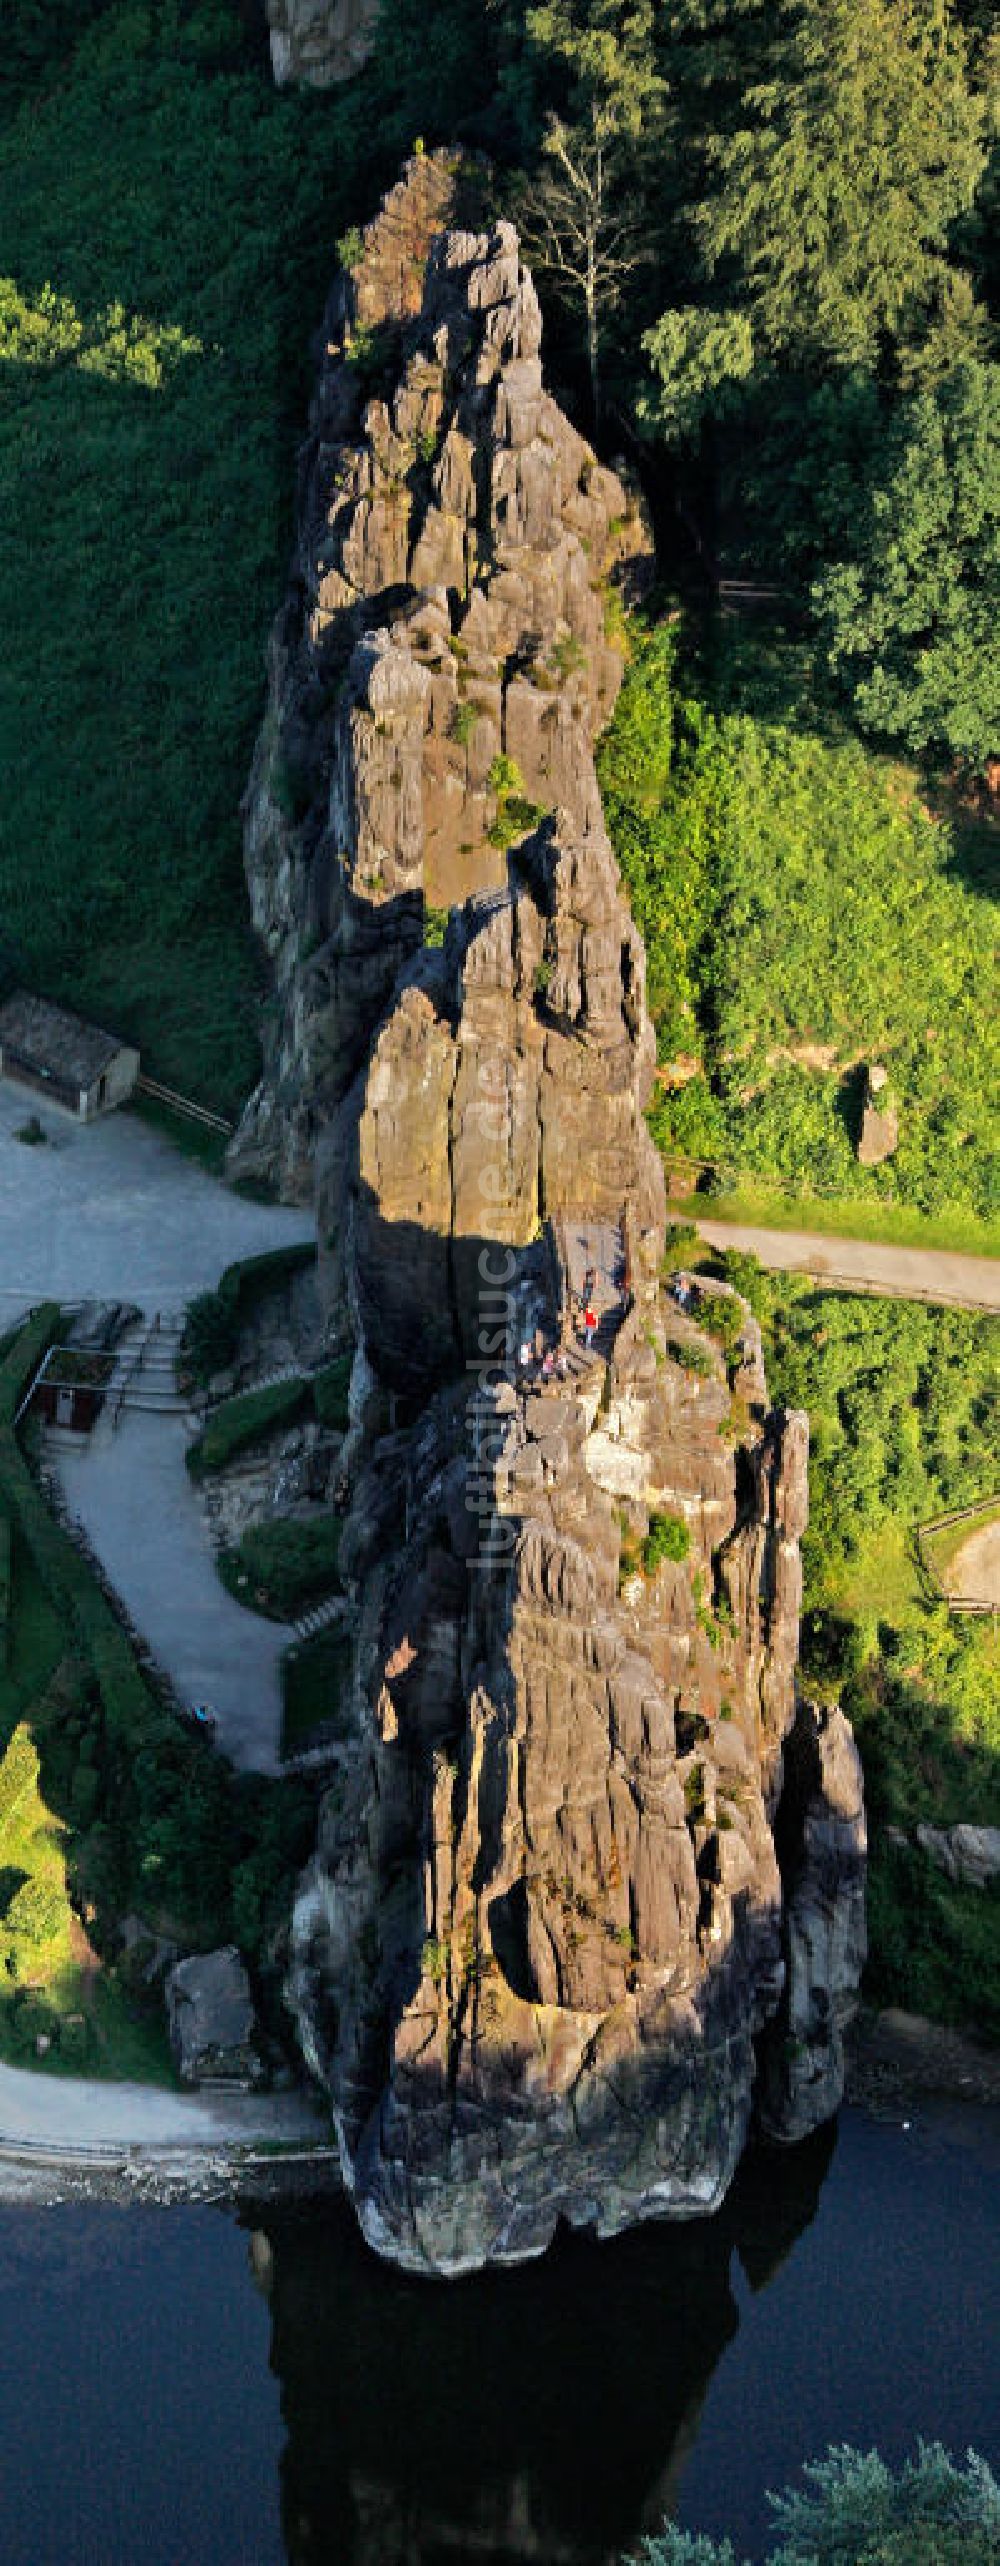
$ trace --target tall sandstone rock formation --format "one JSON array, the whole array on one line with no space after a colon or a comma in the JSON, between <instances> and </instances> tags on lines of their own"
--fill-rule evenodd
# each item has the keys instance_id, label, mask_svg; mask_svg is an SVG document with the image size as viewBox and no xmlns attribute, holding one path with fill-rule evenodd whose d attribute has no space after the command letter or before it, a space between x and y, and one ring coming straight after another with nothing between
<instances>
[{"instance_id":1,"label":"tall sandstone rock formation","mask_svg":"<svg viewBox=\"0 0 1000 2566\"><path fill-rule=\"evenodd\" d=\"M724 1285L694 1287L682 1307L662 1286L663 1182L643 1117L655 1064L642 957L604 826L591 751L621 679L617 601L643 574L642 518L544 392L537 302L509 226L477 233L454 220L465 175L441 156L415 161L366 236L357 272L336 290L303 481L294 587L272 642L270 699L247 800L247 877L274 974L264 1078L239 1135L235 1162L316 1197L331 1335L355 1349L341 1560L352 1598L353 1668L339 1712L346 1739L295 1910L289 1992L306 2058L329 2091L347 2179L365 2234L396 2261L443 2273L539 2253L562 2218L609 2234L645 2216L687 2216L720 2203L746 2140L756 2096L771 2134L796 2137L837 2105L841 2033L863 1952L863 1814L857 1760L846 1722L796 1703L801 1538L807 1507L807 1421L769 1410L756 1323ZM581 1345L575 1298L597 1302L596 1341ZM562 1356L545 1371L519 1357L537 1339Z\"/></svg>"}]
</instances>

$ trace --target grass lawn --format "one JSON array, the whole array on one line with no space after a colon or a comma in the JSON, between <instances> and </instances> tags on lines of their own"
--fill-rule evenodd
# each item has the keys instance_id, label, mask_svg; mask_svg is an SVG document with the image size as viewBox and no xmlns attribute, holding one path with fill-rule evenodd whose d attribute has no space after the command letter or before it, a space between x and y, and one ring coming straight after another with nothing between
<instances>
[{"instance_id":1,"label":"grass lawn","mask_svg":"<svg viewBox=\"0 0 1000 2566\"><path fill-rule=\"evenodd\" d=\"M1000 1258L1000 1221L985 1221L960 1206L930 1216L911 1206L860 1201L835 1201L809 1194L790 1196L763 1185L742 1184L736 1192L717 1194L698 1193L669 1203L670 1218L695 1221L709 1219L769 1229L866 1240L878 1244Z\"/></svg>"}]
</instances>

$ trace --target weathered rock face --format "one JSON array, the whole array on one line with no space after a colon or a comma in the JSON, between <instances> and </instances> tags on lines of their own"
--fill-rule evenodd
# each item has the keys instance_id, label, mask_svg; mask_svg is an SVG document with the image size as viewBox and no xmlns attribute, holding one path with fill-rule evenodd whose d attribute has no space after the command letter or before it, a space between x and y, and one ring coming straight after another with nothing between
<instances>
[{"instance_id":1,"label":"weathered rock face","mask_svg":"<svg viewBox=\"0 0 1000 2566\"><path fill-rule=\"evenodd\" d=\"M371 52L378 15L378 0L266 0L273 73L279 87L295 82L325 89L349 78L362 68Z\"/></svg>"},{"instance_id":2,"label":"weathered rock face","mask_svg":"<svg viewBox=\"0 0 1000 2566\"><path fill-rule=\"evenodd\" d=\"M613 857L600 821L585 837L560 813L511 871L508 890L470 903L453 921L443 954L426 957L408 975L377 1039L360 1099L357 1190L351 1231L356 1312L382 1377L395 1388L415 1392L432 1377L483 1355L484 1304L496 1299L498 1251L507 1304L532 1316L541 1235L577 1216L621 1231L627 1214L637 1262L655 1272L662 1233L662 1179L640 1112L652 1079L653 1047L644 1002L644 956L618 885Z\"/></svg>"},{"instance_id":3,"label":"weathered rock face","mask_svg":"<svg viewBox=\"0 0 1000 2566\"><path fill-rule=\"evenodd\" d=\"M169 1973L166 1990L170 2037L178 2071L184 2083L226 2082L252 2086L264 2080L264 2070L258 2043L257 2026L248 1976L235 1945L180 1961Z\"/></svg>"},{"instance_id":4,"label":"weathered rock face","mask_svg":"<svg viewBox=\"0 0 1000 2566\"><path fill-rule=\"evenodd\" d=\"M777 2009L784 1981L782 1889L771 1827L794 1705L799 1535L806 1514L804 1419L757 1416L750 1441L734 1446L734 1400L721 1356L648 1297L620 1327L609 1363L589 1367L573 1390L483 1388L465 1412L468 1452L457 1449L457 1393L442 1394L411 1444L396 1554L386 1563L383 1520L364 1539L362 1487L352 1526L355 1566L367 1600L359 1659L364 1740L343 1797L328 1806L317 1859L298 1902L294 1992L311 2060L331 2088L347 2173L366 2235L397 2260L446 2272L541 2251L560 2217L610 2234L644 2215L689 2215L719 2204L743 2148L751 2116L755 2036ZM622 1578L623 1545L636 1548L657 1513L686 1526L688 1557ZM749 1355L735 1376L760 1386L751 1321Z\"/></svg>"},{"instance_id":5,"label":"weathered rock face","mask_svg":"<svg viewBox=\"0 0 1000 2566\"><path fill-rule=\"evenodd\" d=\"M356 273L338 280L326 318L326 350L301 477L300 534L289 600L271 639L269 703L245 803L246 862L253 917L273 968L263 1076L233 1151L236 1169L275 1177L286 1194L311 1191L319 1133L339 1186L337 1117L403 965L422 945L426 915L507 883L507 847L526 837L540 813L559 810L574 842L602 829L592 738L613 707L623 661L614 637L613 573L635 580L649 554L635 505L563 416L542 385L538 304L509 225L485 234L444 228L478 181L444 154L416 158L368 231Z\"/></svg>"},{"instance_id":6,"label":"weathered rock face","mask_svg":"<svg viewBox=\"0 0 1000 2566\"><path fill-rule=\"evenodd\" d=\"M785 1928L787 1971L781 2007L762 2044L760 2119L769 2136L793 2143L835 2111L842 2096L844 2079L843 2031L854 2015L858 1985L867 1952L865 1905L866 1827L860 1758L848 1723L839 1708L821 1709L802 1703L786 1749L786 1777L779 1845L785 1845Z\"/></svg>"},{"instance_id":7,"label":"weathered rock face","mask_svg":"<svg viewBox=\"0 0 1000 2566\"><path fill-rule=\"evenodd\" d=\"M512 233L434 232L456 183L448 164L419 160L372 230L324 377L306 472L297 598L276 645L274 692L248 804L250 881L275 968L275 1034L243 1140L290 1183L315 1182L330 1321L356 1348L341 1558L355 1613L349 1736L295 1911L289 1992L306 2058L329 2089L347 2177L366 2236L397 2262L446 2273L541 2252L560 2218L610 2234L638 2219L714 2209L730 2182L752 2118L758 2039L781 2007L792 1953L795 2024L807 2009L812 2079L780 2084L789 2040L772 2044L767 2107L801 2127L835 2107L839 2053L830 2039L820 2061L821 1969L839 2023L858 1931L840 1920L837 1859L855 1900L858 1844L838 1799L784 1787L784 1743L793 1729L808 1442L805 1417L769 1413L756 1323L726 1287L662 1288L663 1177L643 1119L654 1064L641 952L603 824L591 744L618 686L621 656L606 634L608 579L641 545L636 514L543 392L536 302ZM358 414L357 339L390 314L394 377ZM277 827L274 774L295 742L302 815Z\"/></svg>"},{"instance_id":8,"label":"weathered rock face","mask_svg":"<svg viewBox=\"0 0 1000 2566\"><path fill-rule=\"evenodd\" d=\"M899 1121L897 1108L892 1098L887 1071L882 1064L870 1064L866 1074L861 1125L857 1145L857 1155L860 1165L878 1167L895 1153L899 1140Z\"/></svg>"}]
</instances>

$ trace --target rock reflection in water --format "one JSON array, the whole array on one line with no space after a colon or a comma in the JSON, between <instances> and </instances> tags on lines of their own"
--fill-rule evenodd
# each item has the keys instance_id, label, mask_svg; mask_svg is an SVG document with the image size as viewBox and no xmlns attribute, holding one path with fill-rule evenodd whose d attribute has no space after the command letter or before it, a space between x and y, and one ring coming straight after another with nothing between
<instances>
[{"instance_id":1,"label":"rock reflection in water","mask_svg":"<svg viewBox=\"0 0 1000 2566\"><path fill-rule=\"evenodd\" d=\"M283 2461L283 2518L289 2566L440 2566L465 2558L502 2566L536 2558L551 2566L605 2566L669 2511L693 2443L711 2374L739 2325L729 2274L734 2249L754 2292L765 2287L815 2213L835 2141L830 2125L795 2150L751 2152L720 2214L705 2222L644 2227L607 2246L567 2235L540 2264L444 2284L405 2277L379 2264L363 2245L347 2205L267 2215L251 2236L252 2267L272 2306L272 2366L280 2379L287 2440Z\"/></svg>"}]
</instances>

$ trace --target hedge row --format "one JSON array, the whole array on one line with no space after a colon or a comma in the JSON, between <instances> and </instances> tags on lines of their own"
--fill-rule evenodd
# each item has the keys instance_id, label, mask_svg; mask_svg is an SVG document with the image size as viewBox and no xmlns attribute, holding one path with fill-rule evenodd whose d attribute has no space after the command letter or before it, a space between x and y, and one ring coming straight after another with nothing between
<instances>
[{"instance_id":1,"label":"hedge row","mask_svg":"<svg viewBox=\"0 0 1000 2566\"><path fill-rule=\"evenodd\" d=\"M282 1380L222 1403L209 1418L201 1434L188 1447L185 1455L188 1471L196 1480L222 1468L240 1453L279 1428L293 1424L313 1403L311 1382L302 1375Z\"/></svg>"},{"instance_id":2,"label":"hedge row","mask_svg":"<svg viewBox=\"0 0 1000 2566\"><path fill-rule=\"evenodd\" d=\"M237 1357L240 1333L255 1305L273 1291L281 1288L316 1262L316 1242L309 1240L267 1252L227 1267L214 1291L199 1294L188 1307L181 1347L181 1363L195 1380L204 1384L216 1373L228 1369Z\"/></svg>"},{"instance_id":3,"label":"hedge row","mask_svg":"<svg viewBox=\"0 0 1000 2566\"><path fill-rule=\"evenodd\" d=\"M224 1467L242 1451L312 1411L320 1425L330 1431L347 1431L351 1357L347 1355L336 1359L312 1377L300 1375L277 1381L227 1400L211 1413L201 1434L187 1447L186 1464L195 1480Z\"/></svg>"},{"instance_id":4,"label":"hedge row","mask_svg":"<svg viewBox=\"0 0 1000 2566\"><path fill-rule=\"evenodd\" d=\"M247 1608L279 1621L291 1620L315 1602L337 1590L339 1583L339 1547L343 1527L339 1518L326 1514L311 1523L285 1517L247 1528L237 1546L220 1552L219 1571L226 1588Z\"/></svg>"}]
</instances>

